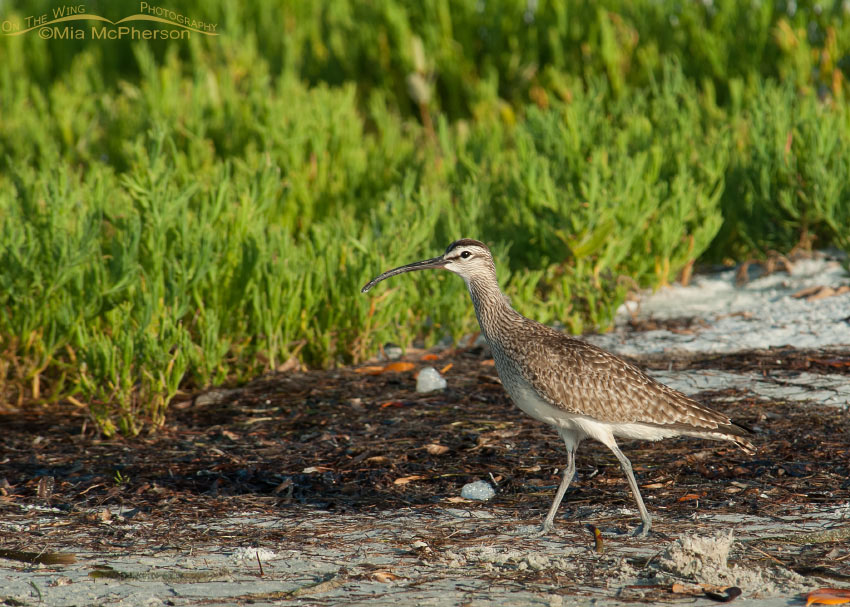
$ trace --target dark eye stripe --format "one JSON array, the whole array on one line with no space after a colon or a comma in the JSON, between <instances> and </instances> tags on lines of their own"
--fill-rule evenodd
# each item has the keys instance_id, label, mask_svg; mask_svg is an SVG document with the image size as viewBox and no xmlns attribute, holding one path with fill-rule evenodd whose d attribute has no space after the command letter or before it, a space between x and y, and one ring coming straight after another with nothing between
<instances>
[{"instance_id":1,"label":"dark eye stripe","mask_svg":"<svg viewBox=\"0 0 850 607\"><path fill-rule=\"evenodd\" d=\"M471 254L464 257L463 253L469 253L465 251L464 252L458 255L454 255L454 256L448 258L449 261L456 261L462 259L466 259L472 256L471 255Z\"/></svg>"}]
</instances>

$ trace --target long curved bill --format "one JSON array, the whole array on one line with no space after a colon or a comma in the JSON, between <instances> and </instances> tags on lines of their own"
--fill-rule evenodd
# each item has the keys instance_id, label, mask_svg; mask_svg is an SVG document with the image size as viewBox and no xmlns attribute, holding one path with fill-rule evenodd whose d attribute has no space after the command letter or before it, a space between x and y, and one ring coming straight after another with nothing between
<instances>
[{"instance_id":1,"label":"long curved bill","mask_svg":"<svg viewBox=\"0 0 850 607\"><path fill-rule=\"evenodd\" d=\"M390 277L407 272L444 267L448 262L442 256L434 258L416 262L399 267L385 272L370 281L361 289L361 293L365 293L378 283Z\"/></svg>"}]
</instances>

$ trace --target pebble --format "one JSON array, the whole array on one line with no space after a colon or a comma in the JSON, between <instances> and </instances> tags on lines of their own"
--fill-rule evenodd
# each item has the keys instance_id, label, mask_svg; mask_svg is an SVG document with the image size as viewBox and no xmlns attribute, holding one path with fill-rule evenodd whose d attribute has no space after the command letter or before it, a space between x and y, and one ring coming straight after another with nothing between
<instances>
[{"instance_id":1,"label":"pebble","mask_svg":"<svg viewBox=\"0 0 850 607\"><path fill-rule=\"evenodd\" d=\"M424 367L419 373L417 379L416 388L417 392L424 393L439 390L444 390L447 386L447 382L434 367Z\"/></svg>"},{"instance_id":2,"label":"pebble","mask_svg":"<svg viewBox=\"0 0 850 607\"><path fill-rule=\"evenodd\" d=\"M475 481L475 482L464 485L461 491L461 498L485 501L490 499L495 496L495 491L492 485L485 481Z\"/></svg>"},{"instance_id":3,"label":"pebble","mask_svg":"<svg viewBox=\"0 0 850 607\"><path fill-rule=\"evenodd\" d=\"M387 360L393 361L398 360L402 357L403 353L403 349L399 346L395 344L391 343L386 343L383 348L383 353Z\"/></svg>"}]
</instances>

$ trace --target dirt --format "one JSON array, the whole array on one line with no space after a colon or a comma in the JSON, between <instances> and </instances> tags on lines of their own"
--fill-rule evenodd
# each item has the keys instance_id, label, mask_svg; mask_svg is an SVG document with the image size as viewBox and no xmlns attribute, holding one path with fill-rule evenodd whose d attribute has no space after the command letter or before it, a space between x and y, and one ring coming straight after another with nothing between
<instances>
[{"instance_id":1,"label":"dirt","mask_svg":"<svg viewBox=\"0 0 850 607\"><path fill-rule=\"evenodd\" d=\"M351 368L267 376L237 390L217 390L172 406L167 425L149 436L103 440L94 435L85 413L68 404L0 415L0 601L10 605L167 604L482 604L622 603L694 600L671 592L674 582L740 585L745 597L781 604L809 588L850 583L850 414L848 408L761 398L744 390L697 393L695 397L757 431L758 453L751 457L729 444L685 439L654 443L623 441L654 519L653 532L646 540L629 536L638 521L633 499L615 457L599 444L583 443L577 458L578 475L558 513L556 534L540 538L534 534L551 502L564 459L563 446L554 431L525 416L508 401L485 350L442 351L436 361L413 352L414 371L368 375ZM722 356L637 360L649 368L714 369L757 375L805 369L809 373L847 374L850 352L785 349ZM415 371L427 365L443 370L449 389L421 395L415 391ZM460 499L462 485L480 479L495 483L496 497L486 503ZM75 563L38 564L58 552ZM590 523L601 531L602 552L588 529Z\"/></svg>"}]
</instances>

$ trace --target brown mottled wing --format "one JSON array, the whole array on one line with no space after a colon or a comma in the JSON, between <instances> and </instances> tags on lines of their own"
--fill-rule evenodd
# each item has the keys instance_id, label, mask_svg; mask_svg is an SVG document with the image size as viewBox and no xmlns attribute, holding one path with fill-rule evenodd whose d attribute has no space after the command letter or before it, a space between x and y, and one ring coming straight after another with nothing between
<instances>
[{"instance_id":1,"label":"brown mottled wing","mask_svg":"<svg viewBox=\"0 0 850 607\"><path fill-rule=\"evenodd\" d=\"M656 381L634 366L593 345L539 325L535 329L536 339L525 341L525 346L538 350L523 357L524 365L523 374L536 388L542 397L552 405L570 412L587 416L610 423L640 423L684 429L705 430L738 435L747 435L746 430L732 423L728 417L705 407L678 391Z\"/></svg>"}]
</instances>

